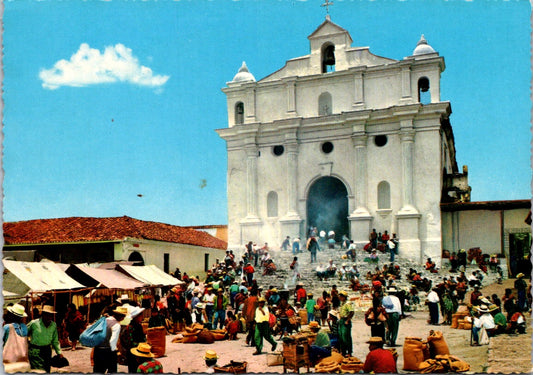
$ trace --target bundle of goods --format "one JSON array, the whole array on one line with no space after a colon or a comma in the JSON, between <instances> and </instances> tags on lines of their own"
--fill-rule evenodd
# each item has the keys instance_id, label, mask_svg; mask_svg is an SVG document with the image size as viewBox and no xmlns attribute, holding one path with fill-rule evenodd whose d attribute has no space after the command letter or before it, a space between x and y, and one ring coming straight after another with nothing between
<instances>
[{"instance_id":1,"label":"bundle of goods","mask_svg":"<svg viewBox=\"0 0 533 375\"><path fill-rule=\"evenodd\" d=\"M472 328L472 320L471 316L466 316L462 319L458 319L458 324L457 328L459 329L463 329L468 330Z\"/></svg>"},{"instance_id":2,"label":"bundle of goods","mask_svg":"<svg viewBox=\"0 0 533 375\"><path fill-rule=\"evenodd\" d=\"M213 334L213 336L215 341L225 340L227 333L226 329L217 329L209 331Z\"/></svg>"},{"instance_id":3,"label":"bundle of goods","mask_svg":"<svg viewBox=\"0 0 533 375\"><path fill-rule=\"evenodd\" d=\"M215 373L230 373L237 374L246 373L247 367L247 362L242 362L230 361L230 363L226 365L220 367L218 366L214 366Z\"/></svg>"},{"instance_id":4,"label":"bundle of goods","mask_svg":"<svg viewBox=\"0 0 533 375\"><path fill-rule=\"evenodd\" d=\"M451 328L459 328L459 320L463 320L464 323L465 316L466 317L470 315L470 314L467 306L463 305L461 305L460 307L459 305L457 312L452 315L452 319Z\"/></svg>"},{"instance_id":5,"label":"bundle of goods","mask_svg":"<svg viewBox=\"0 0 533 375\"><path fill-rule=\"evenodd\" d=\"M430 358L427 342L417 337L406 337L404 342L403 351L404 365L403 369L417 371L419 368L420 363Z\"/></svg>"},{"instance_id":6,"label":"bundle of goods","mask_svg":"<svg viewBox=\"0 0 533 375\"><path fill-rule=\"evenodd\" d=\"M340 371L341 365L344 359L344 358L340 353L333 351L329 357L322 358L316 365L315 370L316 373L334 373Z\"/></svg>"},{"instance_id":7,"label":"bundle of goods","mask_svg":"<svg viewBox=\"0 0 533 375\"><path fill-rule=\"evenodd\" d=\"M462 360L457 357L450 355L438 355L433 359L428 359L420 363L419 369L420 373L441 373L462 372L469 371L470 367L468 363Z\"/></svg>"},{"instance_id":8,"label":"bundle of goods","mask_svg":"<svg viewBox=\"0 0 533 375\"><path fill-rule=\"evenodd\" d=\"M198 340L198 334L204 330L204 326L202 324L198 323L194 323L189 327L185 327L185 330L177 333L177 336L173 339L172 340L173 343L196 343Z\"/></svg>"},{"instance_id":9,"label":"bundle of goods","mask_svg":"<svg viewBox=\"0 0 533 375\"><path fill-rule=\"evenodd\" d=\"M203 330L197 334L197 341L198 343L207 344L211 344L215 341L215 337L212 331L205 329Z\"/></svg>"},{"instance_id":10,"label":"bundle of goods","mask_svg":"<svg viewBox=\"0 0 533 375\"><path fill-rule=\"evenodd\" d=\"M355 357L347 357L342 360L342 361L340 365L340 369L342 373L359 373L363 368L364 364L362 361Z\"/></svg>"},{"instance_id":11,"label":"bundle of goods","mask_svg":"<svg viewBox=\"0 0 533 375\"><path fill-rule=\"evenodd\" d=\"M429 347L430 357L434 358L438 355L448 355L450 354L448 346L443 336L443 333L439 331L435 331L431 330L427 339Z\"/></svg>"},{"instance_id":12,"label":"bundle of goods","mask_svg":"<svg viewBox=\"0 0 533 375\"><path fill-rule=\"evenodd\" d=\"M337 362L333 360L325 358L324 357L315 367L315 373L336 373L340 371L341 369L341 365Z\"/></svg>"},{"instance_id":13,"label":"bundle of goods","mask_svg":"<svg viewBox=\"0 0 533 375\"><path fill-rule=\"evenodd\" d=\"M181 332L177 334L175 338L173 338L171 342L174 343L196 343L198 338L196 333L188 332Z\"/></svg>"},{"instance_id":14,"label":"bundle of goods","mask_svg":"<svg viewBox=\"0 0 533 375\"><path fill-rule=\"evenodd\" d=\"M148 328L146 337L148 342L151 346L152 353L157 357L161 357L165 355L166 345L166 328L161 326L162 327L156 327Z\"/></svg>"}]
</instances>

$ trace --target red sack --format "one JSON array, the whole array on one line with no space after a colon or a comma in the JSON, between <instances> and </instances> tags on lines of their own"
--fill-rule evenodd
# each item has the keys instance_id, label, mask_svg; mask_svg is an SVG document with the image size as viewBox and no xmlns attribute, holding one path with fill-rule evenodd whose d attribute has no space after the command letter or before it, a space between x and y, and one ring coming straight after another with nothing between
<instances>
[{"instance_id":1,"label":"red sack","mask_svg":"<svg viewBox=\"0 0 533 375\"><path fill-rule=\"evenodd\" d=\"M364 250L369 250L371 246L371 243L370 242L368 243L364 246Z\"/></svg>"},{"instance_id":2,"label":"red sack","mask_svg":"<svg viewBox=\"0 0 533 375\"><path fill-rule=\"evenodd\" d=\"M275 325L277 320L275 315L272 313L270 313L269 316L269 324L270 328L273 328Z\"/></svg>"}]
</instances>

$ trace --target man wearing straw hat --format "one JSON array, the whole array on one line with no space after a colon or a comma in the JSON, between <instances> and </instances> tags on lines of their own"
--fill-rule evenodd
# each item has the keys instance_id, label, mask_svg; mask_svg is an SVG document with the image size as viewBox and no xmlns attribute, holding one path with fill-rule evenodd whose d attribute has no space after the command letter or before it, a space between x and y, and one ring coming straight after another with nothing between
<instances>
[{"instance_id":1,"label":"man wearing straw hat","mask_svg":"<svg viewBox=\"0 0 533 375\"><path fill-rule=\"evenodd\" d=\"M517 306L520 310L518 311L527 311L530 309L527 305L527 299L526 294L527 284L524 280L524 276L526 276L522 273L518 273L516 276L517 278L514 283L514 286L517 291Z\"/></svg>"},{"instance_id":2,"label":"man wearing straw hat","mask_svg":"<svg viewBox=\"0 0 533 375\"><path fill-rule=\"evenodd\" d=\"M330 339L326 331L321 329L321 327L317 321L311 321L308 326L313 334L317 334L315 340L313 344L309 346L309 357L312 364L315 364L319 359L331 356L331 344Z\"/></svg>"},{"instance_id":3,"label":"man wearing straw hat","mask_svg":"<svg viewBox=\"0 0 533 375\"><path fill-rule=\"evenodd\" d=\"M258 300L258 306L255 313L255 341L256 350L252 355L258 355L262 353L263 342L263 338L267 341L272 345L272 351L275 351L277 344L272 336L270 331L269 320L270 315L269 310L265 305L266 301L262 296Z\"/></svg>"},{"instance_id":4,"label":"man wearing straw hat","mask_svg":"<svg viewBox=\"0 0 533 375\"><path fill-rule=\"evenodd\" d=\"M130 349L131 354L135 356L139 364L136 371L138 373L163 373L163 367L161 363L154 358L155 356L151 351L151 346L146 343L139 343L137 347Z\"/></svg>"},{"instance_id":5,"label":"man wearing straw hat","mask_svg":"<svg viewBox=\"0 0 533 375\"><path fill-rule=\"evenodd\" d=\"M355 311L352 303L347 300L349 294L345 291L341 291L338 293L341 304L339 308L339 314L340 318L338 324L338 335L339 347L342 355L349 355L351 356L353 348L351 332L352 325L351 321Z\"/></svg>"},{"instance_id":6,"label":"man wearing straw hat","mask_svg":"<svg viewBox=\"0 0 533 375\"><path fill-rule=\"evenodd\" d=\"M94 348L94 361L93 372L96 373L117 373L117 346L120 333L120 321L124 320L124 319L128 313L128 309L123 306L118 306L116 309L111 311L110 316L106 318L106 336L105 340Z\"/></svg>"},{"instance_id":7,"label":"man wearing straw hat","mask_svg":"<svg viewBox=\"0 0 533 375\"><path fill-rule=\"evenodd\" d=\"M474 345L479 345L479 333L483 328L489 332L495 331L496 327L493 316L490 313L491 311L487 305L483 304L479 306L474 306L473 310L480 316L478 317L474 317L472 328L472 332L474 343Z\"/></svg>"},{"instance_id":8,"label":"man wearing straw hat","mask_svg":"<svg viewBox=\"0 0 533 375\"><path fill-rule=\"evenodd\" d=\"M397 373L396 361L395 360L392 353L388 350L383 349L384 343L382 337L371 337L368 342L370 351L367 356L362 370L366 373L373 373L377 374L388 373Z\"/></svg>"},{"instance_id":9,"label":"man wearing straw hat","mask_svg":"<svg viewBox=\"0 0 533 375\"><path fill-rule=\"evenodd\" d=\"M57 327L56 323L54 322L55 312L52 305L44 305L42 309L40 318L32 320L28 325L29 349L28 353L30 364L32 369L36 369L45 370L48 374L50 371L50 363L52 355L52 347L57 354L61 357L63 357L59 343Z\"/></svg>"}]
</instances>

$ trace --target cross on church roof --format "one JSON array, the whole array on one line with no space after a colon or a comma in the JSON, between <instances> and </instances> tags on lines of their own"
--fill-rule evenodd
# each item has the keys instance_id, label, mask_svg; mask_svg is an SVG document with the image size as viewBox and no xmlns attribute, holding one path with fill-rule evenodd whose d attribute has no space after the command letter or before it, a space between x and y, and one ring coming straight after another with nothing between
<instances>
[{"instance_id":1,"label":"cross on church roof","mask_svg":"<svg viewBox=\"0 0 533 375\"><path fill-rule=\"evenodd\" d=\"M329 14L329 6L333 5L333 2L328 0L323 0L325 1L323 5L322 3L321 6L326 7L327 14Z\"/></svg>"}]
</instances>

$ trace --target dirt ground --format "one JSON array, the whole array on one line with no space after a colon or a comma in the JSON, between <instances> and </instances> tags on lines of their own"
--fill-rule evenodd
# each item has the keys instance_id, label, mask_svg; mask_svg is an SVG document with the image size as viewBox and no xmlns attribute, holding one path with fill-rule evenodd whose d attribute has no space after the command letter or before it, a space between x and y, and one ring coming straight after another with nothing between
<instances>
[{"instance_id":1,"label":"dirt ground","mask_svg":"<svg viewBox=\"0 0 533 375\"><path fill-rule=\"evenodd\" d=\"M518 335L504 335L491 339L491 344L484 346L470 346L470 330L464 330L452 329L448 326L431 326L426 323L428 316L427 311L416 311L408 318L401 320L397 344L403 344L405 336L427 338L429 331L433 329L442 331L452 354L470 363L471 369L468 373L528 373L532 371L531 358L531 326L528 314L528 334ZM193 344L171 343L175 335L167 335L166 346L166 355L158 359L163 365L165 373L185 373L204 372L206 367L202 357L206 350L215 350L219 356L218 365L228 364L231 360L248 362L247 373L283 373L283 366L267 366L267 355L251 356L255 349L245 345L245 334L240 334L237 341L217 341L212 344ZM61 369L51 369L63 373L92 373L90 362L90 348L82 348L75 351L65 350L64 354L70 363L69 367ZM370 336L370 328L363 323L362 312L357 312L353 325L352 333L354 350L353 355L364 361L368 351L368 346L365 342ZM483 289L484 295L495 293L502 296L505 287L512 286L513 280L506 280L503 285L494 284ZM408 372L403 370L403 348L398 346L398 369L399 373ZM127 372L127 367L119 365L119 372ZM269 352L270 344L265 343L263 350ZM306 372L306 368L301 368L300 372ZM279 342L278 351L283 347Z\"/></svg>"}]
</instances>

